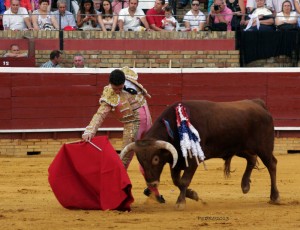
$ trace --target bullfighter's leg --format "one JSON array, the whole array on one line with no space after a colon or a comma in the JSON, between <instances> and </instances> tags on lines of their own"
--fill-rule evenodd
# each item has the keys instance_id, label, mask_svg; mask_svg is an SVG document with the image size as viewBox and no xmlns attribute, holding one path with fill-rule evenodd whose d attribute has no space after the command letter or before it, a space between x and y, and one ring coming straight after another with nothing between
<instances>
[{"instance_id":1,"label":"bullfighter's leg","mask_svg":"<svg viewBox=\"0 0 300 230\"><path fill-rule=\"evenodd\" d=\"M280 200L279 192L277 188L276 179L276 173L277 159L272 155L274 154L261 154L261 157L259 154L259 156L264 164L268 169L270 175L271 181L271 190L270 199L270 203L277 204L279 204Z\"/></svg>"},{"instance_id":2,"label":"bullfighter's leg","mask_svg":"<svg viewBox=\"0 0 300 230\"><path fill-rule=\"evenodd\" d=\"M123 138L123 143L122 148L135 141L136 140L140 139L141 129L145 129L148 127L144 127L144 125L139 122L129 122L131 123L127 123L124 125ZM144 194L150 196L151 193L155 195L156 200L160 203L165 203L163 196L159 194L158 188L149 187L145 189ZM126 169L127 170L131 162L134 155L134 151L132 151L126 155L127 156L122 159L124 165ZM139 168L142 175L144 176L145 174L143 168L140 166Z\"/></svg>"},{"instance_id":3,"label":"bullfighter's leg","mask_svg":"<svg viewBox=\"0 0 300 230\"><path fill-rule=\"evenodd\" d=\"M250 177L253 169L256 165L257 159L257 155L253 155L249 153L244 153L240 154L237 154L237 156L244 158L247 160L247 165L244 174L242 178L241 185L242 190L244 194L248 193L250 189L250 185L251 181Z\"/></svg>"}]
</instances>

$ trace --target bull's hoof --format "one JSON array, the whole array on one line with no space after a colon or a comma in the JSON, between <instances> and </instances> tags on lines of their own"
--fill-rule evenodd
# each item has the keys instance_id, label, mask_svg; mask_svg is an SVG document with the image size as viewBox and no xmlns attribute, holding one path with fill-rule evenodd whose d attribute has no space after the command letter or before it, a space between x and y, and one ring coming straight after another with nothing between
<instances>
[{"instance_id":1,"label":"bull's hoof","mask_svg":"<svg viewBox=\"0 0 300 230\"><path fill-rule=\"evenodd\" d=\"M175 206L177 210L185 210L186 204L184 203L176 203L176 206Z\"/></svg>"},{"instance_id":2,"label":"bull's hoof","mask_svg":"<svg viewBox=\"0 0 300 230\"><path fill-rule=\"evenodd\" d=\"M281 199L278 199L274 201L272 200L269 201L269 204L276 205L281 205L280 200Z\"/></svg>"},{"instance_id":3,"label":"bull's hoof","mask_svg":"<svg viewBox=\"0 0 300 230\"><path fill-rule=\"evenodd\" d=\"M186 197L196 201L199 201L199 197L197 193L198 192L196 192L191 189L187 189L186 193Z\"/></svg>"},{"instance_id":4,"label":"bull's hoof","mask_svg":"<svg viewBox=\"0 0 300 230\"><path fill-rule=\"evenodd\" d=\"M250 180L246 182L243 182L242 180L241 189L242 187L242 192L245 194L249 192L250 190L250 184L251 180Z\"/></svg>"},{"instance_id":5,"label":"bull's hoof","mask_svg":"<svg viewBox=\"0 0 300 230\"><path fill-rule=\"evenodd\" d=\"M250 184L249 184L245 186L242 186L242 192L245 194L249 192L250 190Z\"/></svg>"},{"instance_id":6,"label":"bull's hoof","mask_svg":"<svg viewBox=\"0 0 300 230\"><path fill-rule=\"evenodd\" d=\"M280 202L280 198L279 193L273 196L275 197L270 196L272 197L271 198L269 202L271 204L276 205L280 205L281 203Z\"/></svg>"}]
</instances>

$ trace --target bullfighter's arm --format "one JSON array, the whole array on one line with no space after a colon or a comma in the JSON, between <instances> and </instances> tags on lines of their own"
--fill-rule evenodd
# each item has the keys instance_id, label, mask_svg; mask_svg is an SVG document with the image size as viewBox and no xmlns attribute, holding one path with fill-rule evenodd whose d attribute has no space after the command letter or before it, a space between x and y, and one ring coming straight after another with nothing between
<instances>
[{"instance_id":1,"label":"bullfighter's arm","mask_svg":"<svg viewBox=\"0 0 300 230\"><path fill-rule=\"evenodd\" d=\"M86 128L82 137L85 141L90 141L91 138L94 137L98 129L102 124L105 119L111 110L112 108L111 106L104 102L101 102L99 107L96 113L93 117L89 124Z\"/></svg>"}]
</instances>

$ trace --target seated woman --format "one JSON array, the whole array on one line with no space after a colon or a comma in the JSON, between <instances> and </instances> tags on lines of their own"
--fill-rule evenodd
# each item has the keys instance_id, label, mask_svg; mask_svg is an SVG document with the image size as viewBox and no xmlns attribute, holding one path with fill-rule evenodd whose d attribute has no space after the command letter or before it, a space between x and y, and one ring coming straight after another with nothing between
<instances>
[{"instance_id":1,"label":"seated woman","mask_svg":"<svg viewBox=\"0 0 300 230\"><path fill-rule=\"evenodd\" d=\"M34 11L32 15L32 23L35 31L36 30L48 30L59 29L59 26L57 21L54 15L53 16L49 10L48 12L49 4L49 0L39 0L39 9Z\"/></svg>"},{"instance_id":2,"label":"seated woman","mask_svg":"<svg viewBox=\"0 0 300 230\"><path fill-rule=\"evenodd\" d=\"M297 29L297 22L298 16L296 12L294 11L292 11L292 6L290 1L288 0L287 0L282 3L282 12L278 13L276 16L275 21L275 25L276 25L278 30L290 30Z\"/></svg>"},{"instance_id":3,"label":"seated woman","mask_svg":"<svg viewBox=\"0 0 300 230\"><path fill-rule=\"evenodd\" d=\"M265 5L265 0L256 0L257 8L253 10L247 18L245 22L246 26L247 24L245 31L273 31L275 30L273 14Z\"/></svg>"},{"instance_id":4,"label":"seated woman","mask_svg":"<svg viewBox=\"0 0 300 230\"><path fill-rule=\"evenodd\" d=\"M198 0L193 0L191 4L191 10L186 13L183 19L184 24L187 31L191 30L194 31L199 31L204 30L204 28L206 20L205 16L200 10L200 1Z\"/></svg>"},{"instance_id":5,"label":"seated woman","mask_svg":"<svg viewBox=\"0 0 300 230\"><path fill-rule=\"evenodd\" d=\"M101 13L98 17L98 23L100 24L102 31L115 31L116 29L118 18L118 16L117 15L113 13L112 6L111 2L108 0L103 0L101 3L100 7L100 11Z\"/></svg>"},{"instance_id":6,"label":"seated woman","mask_svg":"<svg viewBox=\"0 0 300 230\"><path fill-rule=\"evenodd\" d=\"M77 14L77 25L79 30L93 30L97 29L97 13L95 9L94 8L93 1L91 0L82 0L80 7Z\"/></svg>"}]
</instances>

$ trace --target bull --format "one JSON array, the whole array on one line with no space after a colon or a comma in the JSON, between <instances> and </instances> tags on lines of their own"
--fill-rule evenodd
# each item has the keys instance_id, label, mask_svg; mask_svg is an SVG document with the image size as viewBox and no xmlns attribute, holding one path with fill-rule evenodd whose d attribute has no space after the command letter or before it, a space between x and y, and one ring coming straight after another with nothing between
<instances>
[{"instance_id":1,"label":"bull","mask_svg":"<svg viewBox=\"0 0 300 230\"><path fill-rule=\"evenodd\" d=\"M246 159L247 165L241 181L241 186L243 193L248 193L250 189L250 178L253 168L257 166L257 155L269 171L271 182L270 203L279 203L279 193L276 183L276 171L277 161L273 154L274 142L274 130L273 119L271 115L268 111L264 102L258 99L227 102L214 102L202 100L194 101L184 101L180 102L187 109L191 123L199 133L201 140L200 144L205 155L205 160L213 158L222 158L224 161L224 174L229 176L231 159L235 155ZM145 172L145 178L147 185L156 187L159 185L161 173L165 164L169 162L170 166L171 175L174 185L178 187L180 191L176 204L177 208L184 208L186 203L186 197L198 201L199 199L197 192L189 188L190 184L198 166L197 161L193 158L188 158L187 165L181 151L179 134L176 132L177 128L175 109L179 102L177 102L167 107L144 136L143 139L129 144L122 151L120 155L121 158L131 151L135 152L138 160ZM162 120L168 120L170 128L175 132L172 138Z\"/></svg>"}]
</instances>

